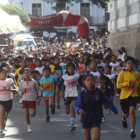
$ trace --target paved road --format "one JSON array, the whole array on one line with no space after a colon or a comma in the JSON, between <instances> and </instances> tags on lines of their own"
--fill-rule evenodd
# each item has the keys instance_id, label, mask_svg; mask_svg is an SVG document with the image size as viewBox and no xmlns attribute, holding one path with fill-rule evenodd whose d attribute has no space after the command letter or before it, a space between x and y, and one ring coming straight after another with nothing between
<instances>
[{"instance_id":1,"label":"paved road","mask_svg":"<svg viewBox=\"0 0 140 140\"><path fill-rule=\"evenodd\" d=\"M7 131L5 131L6 137L0 139L3 140L57 140L83 140L83 136L80 123L79 121L81 116L77 116L76 121L77 127L75 131L74 132L70 132L68 131L69 125L69 116L64 115L64 110L63 101L62 103L62 107L60 110L56 110L56 114L55 115L51 115L51 121L48 123L45 122L45 116L43 103L40 104L42 105L37 106L37 113L35 117L31 119L31 124L33 132L29 134L29 133L26 132L27 130L25 123L25 119L24 116L22 108L21 110L21 106L18 102L18 97L15 97L14 101L13 108L9 116L9 117L6 128ZM119 114L117 116L113 114L114 113L110 114L109 115L105 113L106 121L102 124L101 135L101 140L130 140L129 133L130 129L126 129L126 130L122 128L120 120L121 113L119 103L118 104L119 100L116 96L115 101L115 103L117 106L119 110ZM136 131L137 135L136 140L140 140L140 112L137 112L137 120ZM128 122L129 126L131 125Z\"/></svg>"}]
</instances>

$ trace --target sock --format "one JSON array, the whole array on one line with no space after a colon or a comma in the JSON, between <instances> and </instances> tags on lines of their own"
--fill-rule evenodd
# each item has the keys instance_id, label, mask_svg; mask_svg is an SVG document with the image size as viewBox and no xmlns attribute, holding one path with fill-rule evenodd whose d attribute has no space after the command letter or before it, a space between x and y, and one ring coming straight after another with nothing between
<instances>
[{"instance_id":1,"label":"sock","mask_svg":"<svg viewBox=\"0 0 140 140\"><path fill-rule=\"evenodd\" d=\"M133 132L135 130L133 129L132 128L130 132Z\"/></svg>"},{"instance_id":2,"label":"sock","mask_svg":"<svg viewBox=\"0 0 140 140\"><path fill-rule=\"evenodd\" d=\"M70 119L70 125L74 125L75 123L75 119L76 118L72 117Z\"/></svg>"},{"instance_id":3,"label":"sock","mask_svg":"<svg viewBox=\"0 0 140 140\"><path fill-rule=\"evenodd\" d=\"M122 121L126 121L127 120L122 117Z\"/></svg>"}]
</instances>

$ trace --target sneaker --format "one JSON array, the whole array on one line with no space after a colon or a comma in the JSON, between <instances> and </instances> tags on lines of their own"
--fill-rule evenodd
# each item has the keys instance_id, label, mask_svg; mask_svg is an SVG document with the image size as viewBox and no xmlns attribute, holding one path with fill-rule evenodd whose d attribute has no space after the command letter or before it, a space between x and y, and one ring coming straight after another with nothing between
<instances>
[{"instance_id":1,"label":"sneaker","mask_svg":"<svg viewBox=\"0 0 140 140\"><path fill-rule=\"evenodd\" d=\"M69 129L69 131L73 131L77 128L73 125L71 125Z\"/></svg>"},{"instance_id":2,"label":"sneaker","mask_svg":"<svg viewBox=\"0 0 140 140\"><path fill-rule=\"evenodd\" d=\"M105 122L105 117L102 117L102 122Z\"/></svg>"},{"instance_id":3,"label":"sneaker","mask_svg":"<svg viewBox=\"0 0 140 140\"><path fill-rule=\"evenodd\" d=\"M126 119L122 119L122 124L123 128L127 128L128 126Z\"/></svg>"},{"instance_id":4,"label":"sneaker","mask_svg":"<svg viewBox=\"0 0 140 140\"><path fill-rule=\"evenodd\" d=\"M46 122L49 122L50 120L50 116L47 116L46 118Z\"/></svg>"},{"instance_id":5,"label":"sneaker","mask_svg":"<svg viewBox=\"0 0 140 140\"><path fill-rule=\"evenodd\" d=\"M52 107L51 110L51 114L55 114L55 107Z\"/></svg>"},{"instance_id":6,"label":"sneaker","mask_svg":"<svg viewBox=\"0 0 140 140\"><path fill-rule=\"evenodd\" d=\"M27 126L27 132L30 133L32 132L32 130L30 126Z\"/></svg>"},{"instance_id":7,"label":"sneaker","mask_svg":"<svg viewBox=\"0 0 140 140\"><path fill-rule=\"evenodd\" d=\"M60 104L59 106L58 104L57 109L61 109Z\"/></svg>"},{"instance_id":8,"label":"sneaker","mask_svg":"<svg viewBox=\"0 0 140 140\"><path fill-rule=\"evenodd\" d=\"M1 132L0 133L0 138L3 138L5 135L5 133Z\"/></svg>"},{"instance_id":9,"label":"sneaker","mask_svg":"<svg viewBox=\"0 0 140 140\"><path fill-rule=\"evenodd\" d=\"M130 136L133 140L136 136L134 129L131 133L130 131Z\"/></svg>"},{"instance_id":10,"label":"sneaker","mask_svg":"<svg viewBox=\"0 0 140 140\"><path fill-rule=\"evenodd\" d=\"M106 114L110 114L110 109L106 109Z\"/></svg>"},{"instance_id":11,"label":"sneaker","mask_svg":"<svg viewBox=\"0 0 140 140\"><path fill-rule=\"evenodd\" d=\"M138 111L140 111L140 105L138 108Z\"/></svg>"},{"instance_id":12,"label":"sneaker","mask_svg":"<svg viewBox=\"0 0 140 140\"><path fill-rule=\"evenodd\" d=\"M22 104L22 99L21 100L20 98L19 103Z\"/></svg>"}]
</instances>

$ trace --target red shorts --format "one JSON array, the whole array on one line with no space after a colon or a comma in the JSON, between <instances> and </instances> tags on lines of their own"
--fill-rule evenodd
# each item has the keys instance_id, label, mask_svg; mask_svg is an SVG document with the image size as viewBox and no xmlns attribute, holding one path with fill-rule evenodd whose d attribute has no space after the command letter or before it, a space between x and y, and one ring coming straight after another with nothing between
<instances>
[{"instance_id":1,"label":"red shorts","mask_svg":"<svg viewBox=\"0 0 140 140\"><path fill-rule=\"evenodd\" d=\"M54 98L54 96L49 96L51 97L43 97L43 100L46 101L50 99Z\"/></svg>"},{"instance_id":2,"label":"red shorts","mask_svg":"<svg viewBox=\"0 0 140 140\"><path fill-rule=\"evenodd\" d=\"M22 108L29 108L36 109L36 101L22 101Z\"/></svg>"}]
</instances>

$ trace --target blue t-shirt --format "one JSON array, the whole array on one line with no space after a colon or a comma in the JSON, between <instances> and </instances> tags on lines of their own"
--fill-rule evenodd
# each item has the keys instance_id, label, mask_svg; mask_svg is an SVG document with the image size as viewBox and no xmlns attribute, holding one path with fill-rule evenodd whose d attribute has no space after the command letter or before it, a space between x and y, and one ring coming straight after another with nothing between
<instances>
[{"instance_id":1,"label":"blue t-shirt","mask_svg":"<svg viewBox=\"0 0 140 140\"><path fill-rule=\"evenodd\" d=\"M45 89L43 92L43 97L49 97L54 96L55 88L55 82L58 80L52 75L50 75L47 80L45 76L44 76L41 78L40 83L42 86L43 84L43 89Z\"/></svg>"}]
</instances>

